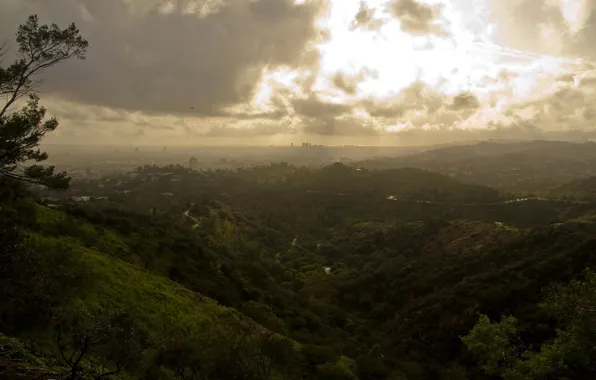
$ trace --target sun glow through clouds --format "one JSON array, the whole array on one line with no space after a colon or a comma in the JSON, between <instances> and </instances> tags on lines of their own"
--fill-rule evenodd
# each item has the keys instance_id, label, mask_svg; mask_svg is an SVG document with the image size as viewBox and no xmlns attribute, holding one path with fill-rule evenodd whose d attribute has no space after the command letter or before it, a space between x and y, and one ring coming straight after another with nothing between
<instances>
[{"instance_id":1,"label":"sun glow through clouds","mask_svg":"<svg viewBox=\"0 0 596 380\"><path fill-rule=\"evenodd\" d=\"M58 94L69 93L68 99L84 107L99 106L118 109L122 124L130 123L136 131L142 125L151 125L150 136L197 137L192 131L208 131L215 125L215 136L226 135L225 125L249 129L257 126L251 137L301 133L331 142L333 136L357 143L396 136L398 131L420 130L487 129L503 126L532 124L539 128L589 128L591 119L581 116L596 114L591 105L596 96L590 84L596 74L590 59L596 57L590 33L594 31L596 3L590 0L397 0L111 0L122 7L117 11L84 5L76 0L55 0L65 4L77 3L74 13L63 17L74 18L84 32L94 33L91 55L76 77L96 79L93 91L86 91L66 74L55 81ZM7 14L23 7L15 0L3 9ZM113 120L119 117L97 111L97 120ZM159 129L165 117L178 121L174 126ZM48 13L47 2L39 2L40 14ZM118 58L101 61L105 51ZM57 10L53 18L66 12ZM79 124L75 113L72 124ZM560 122L569 119L577 124Z\"/></svg>"},{"instance_id":2,"label":"sun glow through clouds","mask_svg":"<svg viewBox=\"0 0 596 380\"><path fill-rule=\"evenodd\" d=\"M342 116L336 116L336 122L349 119L380 131L389 133L411 129L454 128L485 128L492 123L511 124L514 120L507 110L513 106L520 107L517 118L522 121L529 121L544 112L528 104L557 91L552 80L584 64L581 60L518 49L498 43L503 26L494 20L494 15L503 5L496 0L418 0L417 4L431 10L440 10L430 33L420 33L411 24L407 30L402 23L411 19L400 20L391 12L400 0L330 0L328 9L316 23L327 38L315 45L321 57L316 71L284 68L276 69L266 68L250 102L230 109L255 115L273 112L281 107L287 110L293 126L306 118L294 112L292 104L297 99L317 99L331 107L348 104L352 108ZM588 1L549 0L547 6L560 8L570 34L577 33L586 22ZM563 43L560 31L554 24L543 23L537 26L540 39L549 40L553 50L560 50ZM449 98L455 99L460 94L468 94L476 99L472 109L455 112L449 109ZM383 108L376 114L394 117L375 118L371 111L362 106L363 102ZM399 11L404 12L404 6L415 4L410 0L403 0ZM433 105L421 104L430 100L445 104ZM397 100L402 106L391 105ZM403 107L392 112L391 107Z\"/></svg>"}]
</instances>

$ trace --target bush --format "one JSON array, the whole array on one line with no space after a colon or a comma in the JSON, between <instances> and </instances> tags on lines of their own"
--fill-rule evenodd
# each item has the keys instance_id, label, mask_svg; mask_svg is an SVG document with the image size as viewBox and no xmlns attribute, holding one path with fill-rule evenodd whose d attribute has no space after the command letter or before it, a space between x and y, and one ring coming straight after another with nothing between
<instances>
[{"instance_id":1,"label":"bush","mask_svg":"<svg viewBox=\"0 0 596 380\"><path fill-rule=\"evenodd\" d=\"M54 244L30 238L26 239L18 228L9 224L6 220L0 228L0 327L4 329L16 329L23 327L39 326L49 321L55 308L73 297L73 295L89 286L90 271L86 263L64 244Z\"/></svg>"},{"instance_id":2,"label":"bush","mask_svg":"<svg viewBox=\"0 0 596 380\"><path fill-rule=\"evenodd\" d=\"M241 311L246 315L253 319L262 325L278 333L286 333L286 329L284 323L273 312L270 306L261 302L255 301L249 301L242 306Z\"/></svg>"},{"instance_id":3,"label":"bush","mask_svg":"<svg viewBox=\"0 0 596 380\"><path fill-rule=\"evenodd\" d=\"M335 363L327 363L321 364L317 366L317 378L321 380L358 380L358 377L346 366L340 362Z\"/></svg>"}]
</instances>

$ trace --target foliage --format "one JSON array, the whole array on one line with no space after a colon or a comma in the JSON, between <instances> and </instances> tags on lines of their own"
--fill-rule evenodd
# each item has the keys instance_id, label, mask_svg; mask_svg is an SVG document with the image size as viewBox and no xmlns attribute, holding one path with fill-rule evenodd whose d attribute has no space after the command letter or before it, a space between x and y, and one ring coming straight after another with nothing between
<instances>
[{"instance_id":1,"label":"foliage","mask_svg":"<svg viewBox=\"0 0 596 380\"><path fill-rule=\"evenodd\" d=\"M76 314L85 309L127 313L138 330L148 337L147 349L122 376L156 379L191 378L237 378L240 372L254 379L268 378L421 379L463 380L502 376L506 371L532 377L563 370L553 364L570 343L569 330L541 305L541 290L556 282L564 284L577 278L585 268L595 268L596 205L560 199L511 202L493 190L422 170L406 169L370 172L337 164L318 170L276 164L233 171L194 171L181 167L143 167L129 175L74 182L69 194L53 195L52 209L19 200L2 207L30 237L26 246L60 247L82 258L93 271L93 284L81 286L78 299L61 307ZM474 350L485 354L479 367L459 337L471 331L475 333L465 342L476 345ZM70 195L91 195L91 201L80 203L66 199ZM100 353L82 361L95 363L104 355ZM475 329L478 313L488 316ZM516 316L490 323L501 314ZM586 329L581 335L592 340ZM275 359L280 352L285 359Z\"/></svg>"},{"instance_id":2,"label":"foliage","mask_svg":"<svg viewBox=\"0 0 596 380\"><path fill-rule=\"evenodd\" d=\"M69 247L62 244L51 246L39 242L35 242L25 237L21 231L7 219L0 217L0 324L5 328L16 329L41 325L48 322L52 315L54 309L62 305L79 292L79 289L91 286L92 277L87 263L75 254Z\"/></svg>"},{"instance_id":3,"label":"foliage","mask_svg":"<svg viewBox=\"0 0 596 380\"><path fill-rule=\"evenodd\" d=\"M33 183L59 189L68 187L69 179L65 173L54 173L54 166L44 167L37 164L26 166L29 161L41 162L49 157L37 147L45 134L56 129L59 123L55 118L45 119L46 110L39 105L39 98L34 92L40 82L35 78L46 69L70 58L84 59L88 43L79 35L79 31L73 23L65 29L61 29L55 24L49 25L39 25L38 16L30 16L26 23L20 26L16 35L16 39L19 46L18 59L12 64L5 68L0 67L0 94L7 100L0 110L0 173L3 181L7 179ZM15 104L22 96L28 96L27 104L21 110L13 111ZM4 55L5 51L3 45L0 49L0 56Z\"/></svg>"},{"instance_id":4,"label":"foliage","mask_svg":"<svg viewBox=\"0 0 596 380\"><path fill-rule=\"evenodd\" d=\"M568 281L587 267L593 266L593 224L571 221L593 210L589 206L571 207L554 202L474 204L473 199L496 200L484 197L489 192L422 171L379 172L374 175L335 165L324 172L333 180L327 180L316 171L284 166L231 172L200 173L174 168L142 168L137 175L119 179L120 186L133 186L136 199L115 197L108 202L84 204L61 203L66 213L42 211L44 220L31 227L45 234L68 236L87 249L101 252L167 278L243 313L265 327L300 342L304 359L299 377L316 377L320 371L342 372L335 367L341 354L354 359L358 369L352 373L362 379L383 379L398 376L415 379L435 378L458 379L480 375L469 361L458 337L473 327L478 312L494 316L506 310L520 315L519 326L539 325L528 339L534 344L549 334L549 318L537 310L541 289L553 281ZM264 171L280 171L287 178L262 186L251 182ZM150 195L168 189L181 195L167 199L168 209ZM385 185L396 185L399 200L387 200ZM380 181L372 192L357 183L364 178ZM150 209L150 203L163 211L148 217L134 211ZM422 194L434 194L436 201L417 202L416 189ZM177 181L160 182L162 171L175 173ZM335 180L343 181L342 194L334 192ZM141 308L134 314L143 320L150 309ZM106 299L122 299L121 295L110 291ZM390 177L399 173L405 177L398 181ZM82 191L80 183L74 185L73 191ZM111 191L106 181L102 191ZM135 277L140 285L147 279ZM432 190L447 187L450 192ZM569 221L552 226L558 220ZM229 187L232 180L238 187Z\"/></svg>"},{"instance_id":5,"label":"foliage","mask_svg":"<svg viewBox=\"0 0 596 380\"><path fill-rule=\"evenodd\" d=\"M325 380L359 380L355 373L357 373L357 368L356 364L348 358L344 357L340 357L335 363L328 362L321 364L317 365L317 375L318 379Z\"/></svg>"},{"instance_id":6,"label":"foliage","mask_svg":"<svg viewBox=\"0 0 596 380\"><path fill-rule=\"evenodd\" d=\"M10 376L16 374L17 378L56 378L60 376L63 371L63 369L45 358L40 358L32 352L19 340L0 333L0 377L5 378L11 378Z\"/></svg>"},{"instance_id":7,"label":"foliage","mask_svg":"<svg viewBox=\"0 0 596 380\"><path fill-rule=\"evenodd\" d=\"M549 378L588 378L594 375L593 363L596 359L596 350L593 343L596 336L594 307L596 300L596 275L588 270L583 281L572 281L569 285L554 287L543 306L558 322L558 328L555 337L542 343L538 350L534 350L523 344L519 337L515 317L503 317L500 323L491 323L487 316L482 316L477 324L463 340L469 350L479 358L482 368L487 374L498 375L507 380Z\"/></svg>"},{"instance_id":8,"label":"foliage","mask_svg":"<svg viewBox=\"0 0 596 380\"><path fill-rule=\"evenodd\" d=\"M510 368L515 365L516 357L515 347L511 346L511 339L516 336L517 332L516 324L517 320L513 317L503 317L499 323L491 323L490 319L485 315L481 315L478 322L466 337L461 338L468 349L483 358L481 368L485 372L490 375L495 375L506 371Z\"/></svg>"},{"instance_id":9,"label":"foliage","mask_svg":"<svg viewBox=\"0 0 596 380\"><path fill-rule=\"evenodd\" d=\"M84 364L88 367L86 375L91 375L97 380L117 375L125 368L133 369L141 357L143 352L149 348L144 333L135 326L134 318L126 312L100 309L95 310L85 309L75 311L69 310L67 314L57 317L57 343L61 357L70 370L68 379L74 380L78 378Z\"/></svg>"},{"instance_id":10,"label":"foliage","mask_svg":"<svg viewBox=\"0 0 596 380\"><path fill-rule=\"evenodd\" d=\"M233 317L228 319L224 323L213 326L205 326L201 329L170 339L160 354L160 365L171 369L178 379L251 379L255 380L264 379L269 379L274 371L289 370L294 352L293 344L285 338L274 334L255 325L246 323Z\"/></svg>"}]
</instances>

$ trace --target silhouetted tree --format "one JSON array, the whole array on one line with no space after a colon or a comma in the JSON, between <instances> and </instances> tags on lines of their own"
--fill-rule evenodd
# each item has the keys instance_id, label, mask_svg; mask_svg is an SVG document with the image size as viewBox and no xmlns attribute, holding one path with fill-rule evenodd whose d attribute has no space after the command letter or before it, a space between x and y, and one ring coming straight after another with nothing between
<instances>
[{"instance_id":1,"label":"silhouetted tree","mask_svg":"<svg viewBox=\"0 0 596 380\"><path fill-rule=\"evenodd\" d=\"M60 189L68 187L70 180L65 173L54 173L54 166L45 167L37 164L25 165L28 161L42 162L49 156L38 148L40 140L48 133L56 129L59 123L56 118L45 119L46 109L39 105L39 98L34 92L41 82L36 76L47 68L74 57L84 60L88 42L79 35L79 31L73 23L65 29L61 29L55 24L49 25L39 25L39 18L35 15L29 17L26 23L19 27L16 36L19 47L17 61L5 68L0 66L0 94L5 100L4 105L0 105L0 174L2 178L39 184ZM19 110L14 110L15 102L25 96L29 98L25 106ZM0 46L0 56L5 55L7 45Z\"/></svg>"},{"instance_id":2,"label":"silhouetted tree","mask_svg":"<svg viewBox=\"0 0 596 380\"><path fill-rule=\"evenodd\" d=\"M132 366L138 361L142 354L148 347L146 336L135 325L134 319L127 312L117 311L109 311L84 309L59 318L57 326L57 340L59 351L64 362L69 368L68 379L73 380L78 379L84 361L89 369L87 374L98 380L119 374L124 369Z\"/></svg>"}]
</instances>

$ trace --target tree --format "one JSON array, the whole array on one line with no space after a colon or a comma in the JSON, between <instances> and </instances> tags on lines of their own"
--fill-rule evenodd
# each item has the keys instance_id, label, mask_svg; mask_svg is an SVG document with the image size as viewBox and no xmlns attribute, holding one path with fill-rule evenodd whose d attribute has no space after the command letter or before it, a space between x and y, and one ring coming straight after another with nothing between
<instances>
[{"instance_id":1,"label":"tree","mask_svg":"<svg viewBox=\"0 0 596 380\"><path fill-rule=\"evenodd\" d=\"M27 206L22 206L15 210L10 210L6 207L0 211L0 329L4 330L45 325L57 309L79 292L92 284L93 278L86 261L61 241L55 242L28 237L20 224L19 218L32 218Z\"/></svg>"},{"instance_id":2,"label":"tree","mask_svg":"<svg viewBox=\"0 0 596 380\"><path fill-rule=\"evenodd\" d=\"M145 351L149 346L146 335L136 327L136 323L129 313L122 311L82 309L58 318L57 329L57 342L61 357L69 369L68 380L77 380L85 362L89 369L87 374L98 380L117 375L127 368L134 367Z\"/></svg>"},{"instance_id":3,"label":"tree","mask_svg":"<svg viewBox=\"0 0 596 380\"><path fill-rule=\"evenodd\" d=\"M563 379L595 378L596 372L596 304L596 274L588 270L583 281L572 281L569 285L553 287L548 297L542 306L557 322L557 330L554 338L543 343L538 350L533 350L522 343L516 326L517 320L513 317L502 317L500 322L492 322L483 314L474 328L462 339L469 351L478 358L481 369L488 375L500 376L505 380L558 378Z\"/></svg>"},{"instance_id":4,"label":"tree","mask_svg":"<svg viewBox=\"0 0 596 380\"><path fill-rule=\"evenodd\" d=\"M264 380L271 379L275 374L283 374L288 378L290 372L295 371L293 359L295 355L292 342L247 320L241 320L234 316L230 316L217 323L206 322L197 330L182 331L175 334L171 334L163 345L163 349L158 356L158 361L161 366L171 369L176 379L181 380L235 379L250 380Z\"/></svg>"},{"instance_id":5,"label":"tree","mask_svg":"<svg viewBox=\"0 0 596 380\"><path fill-rule=\"evenodd\" d=\"M88 42L79 35L79 31L73 23L65 29L61 29L55 24L49 25L39 25L38 17L34 14L17 30L16 37L19 48L16 62L5 68L0 66L0 95L6 102L0 108L0 178L44 185L52 188L63 189L68 187L70 179L64 172L55 173L53 166L44 167L38 164L27 164L32 161L38 163L47 159L48 155L37 147L44 136L58 127L57 118L46 119L46 109L39 105L39 99L35 91L41 83L37 76L46 69L70 58L85 59ZM21 110L14 110L17 101L26 96L29 100ZM7 44L0 46L0 58L7 53Z\"/></svg>"}]
</instances>

